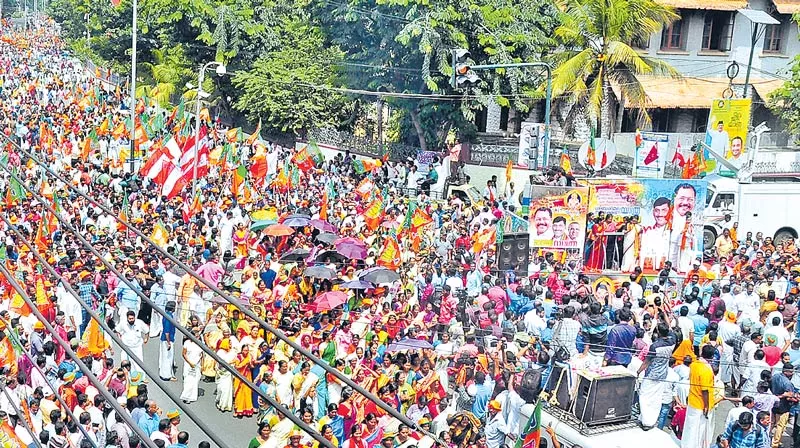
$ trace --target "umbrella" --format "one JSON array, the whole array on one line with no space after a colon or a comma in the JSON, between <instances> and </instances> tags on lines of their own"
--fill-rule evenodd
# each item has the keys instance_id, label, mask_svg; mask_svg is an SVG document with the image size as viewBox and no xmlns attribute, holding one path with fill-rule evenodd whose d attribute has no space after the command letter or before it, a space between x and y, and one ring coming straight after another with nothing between
<instances>
[{"instance_id":1,"label":"umbrella","mask_svg":"<svg viewBox=\"0 0 800 448\"><path fill-rule=\"evenodd\" d=\"M315 260L318 262L325 262L329 259L336 261L342 261L346 258L341 254L334 250L325 250L316 255Z\"/></svg>"},{"instance_id":2,"label":"umbrella","mask_svg":"<svg viewBox=\"0 0 800 448\"><path fill-rule=\"evenodd\" d=\"M340 287L348 289L369 289L374 288L374 285L368 282L359 280L352 280L352 281L341 283Z\"/></svg>"},{"instance_id":3,"label":"umbrella","mask_svg":"<svg viewBox=\"0 0 800 448\"><path fill-rule=\"evenodd\" d=\"M294 229L285 225L281 224L274 224L265 228L264 233L269 236L286 236L290 235L294 233Z\"/></svg>"},{"instance_id":4,"label":"umbrella","mask_svg":"<svg viewBox=\"0 0 800 448\"><path fill-rule=\"evenodd\" d=\"M392 343L387 347L386 352L394 352L407 350L432 349L433 347L429 342L421 339L409 338L405 338L403 339Z\"/></svg>"},{"instance_id":5,"label":"umbrella","mask_svg":"<svg viewBox=\"0 0 800 448\"><path fill-rule=\"evenodd\" d=\"M276 221L271 219L265 219L263 220L259 220L252 223L249 230L256 231L262 230L271 225L276 223Z\"/></svg>"},{"instance_id":6,"label":"umbrella","mask_svg":"<svg viewBox=\"0 0 800 448\"><path fill-rule=\"evenodd\" d=\"M311 218L312 214L309 208L307 207L302 207L298 209L297 208L296 213L297 215L301 215L306 217Z\"/></svg>"},{"instance_id":7,"label":"umbrella","mask_svg":"<svg viewBox=\"0 0 800 448\"><path fill-rule=\"evenodd\" d=\"M313 303L313 308L316 312L327 311L343 304L347 301L347 294L340 291L331 291L322 294L316 297Z\"/></svg>"},{"instance_id":8,"label":"umbrella","mask_svg":"<svg viewBox=\"0 0 800 448\"><path fill-rule=\"evenodd\" d=\"M291 227L306 227L309 223L309 218L302 216L293 215L288 217L283 221L283 225Z\"/></svg>"},{"instance_id":9,"label":"umbrella","mask_svg":"<svg viewBox=\"0 0 800 448\"><path fill-rule=\"evenodd\" d=\"M384 267L380 266L367 269L361 272L359 276L360 280L369 282L377 285L378 284L390 283L399 280L400 276L396 272Z\"/></svg>"},{"instance_id":10,"label":"umbrella","mask_svg":"<svg viewBox=\"0 0 800 448\"><path fill-rule=\"evenodd\" d=\"M324 220L318 219L313 219L309 221L310 225L319 230L325 232L336 233L337 231L336 227L328 222Z\"/></svg>"},{"instance_id":11,"label":"umbrella","mask_svg":"<svg viewBox=\"0 0 800 448\"><path fill-rule=\"evenodd\" d=\"M323 266L313 266L306 269L305 270L303 275L309 277L321 279L327 279L331 280L337 277L336 273L333 270Z\"/></svg>"},{"instance_id":12,"label":"umbrella","mask_svg":"<svg viewBox=\"0 0 800 448\"><path fill-rule=\"evenodd\" d=\"M299 262L304 260L309 255L310 251L308 249L298 248L292 250L281 256L279 261L282 263L293 262Z\"/></svg>"},{"instance_id":13,"label":"umbrella","mask_svg":"<svg viewBox=\"0 0 800 448\"><path fill-rule=\"evenodd\" d=\"M349 238L341 238L334 241L337 252L350 259L365 259L367 254L366 244L359 240L347 237Z\"/></svg>"},{"instance_id":14,"label":"umbrella","mask_svg":"<svg viewBox=\"0 0 800 448\"><path fill-rule=\"evenodd\" d=\"M320 233L320 234L316 236L317 241L330 245L331 244L338 238L336 234L330 233Z\"/></svg>"},{"instance_id":15,"label":"umbrella","mask_svg":"<svg viewBox=\"0 0 800 448\"><path fill-rule=\"evenodd\" d=\"M262 210L257 210L250 214L251 221L271 220L275 221L277 218L277 213L273 210L268 210L260 209Z\"/></svg>"}]
</instances>

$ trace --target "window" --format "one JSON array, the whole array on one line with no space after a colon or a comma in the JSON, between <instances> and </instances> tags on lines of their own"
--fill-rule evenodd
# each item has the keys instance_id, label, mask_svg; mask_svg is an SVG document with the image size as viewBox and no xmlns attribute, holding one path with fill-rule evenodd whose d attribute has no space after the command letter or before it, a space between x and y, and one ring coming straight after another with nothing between
<instances>
[{"instance_id":1,"label":"window","mask_svg":"<svg viewBox=\"0 0 800 448\"><path fill-rule=\"evenodd\" d=\"M735 193L724 193L720 192L717 196L714 201L713 208L731 209L734 204L735 200Z\"/></svg>"},{"instance_id":2,"label":"window","mask_svg":"<svg viewBox=\"0 0 800 448\"><path fill-rule=\"evenodd\" d=\"M685 44L683 19L677 20L667 27L662 30L661 49L666 50L682 50Z\"/></svg>"},{"instance_id":3,"label":"window","mask_svg":"<svg viewBox=\"0 0 800 448\"><path fill-rule=\"evenodd\" d=\"M767 25L765 29L763 52L768 53L782 53L784 44L784 28L783 23L775 25Z\"/></svg>"},{"instance_id":4,"label":"window","mask_svg":"<svg viewBox=\"0 0 800 448\"><path fill-rule=\"evenodd\" d=\"M734 20L735 14L727 11L708 11L705 13L702 43L702 50L713 51L730 51L732 36L734 25Z\"/></svg>"}]
</instances>

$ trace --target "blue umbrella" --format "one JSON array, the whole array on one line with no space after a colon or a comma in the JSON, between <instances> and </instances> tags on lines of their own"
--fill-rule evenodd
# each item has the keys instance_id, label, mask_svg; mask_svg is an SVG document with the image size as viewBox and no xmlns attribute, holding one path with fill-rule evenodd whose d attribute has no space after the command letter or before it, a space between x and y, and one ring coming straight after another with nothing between
<instances>
[{"instance_id":1,"label":"blue umbrella","mask_svg":"<svg viewBox=\"0 0 800 448\"><path fill-rule=\"evenodd\" d=\"M370 289L374 288L374 285L368 282L359 280L354 280L346 282L340 284L340 287L350 289Z\"/></svg>"}]
</instances>

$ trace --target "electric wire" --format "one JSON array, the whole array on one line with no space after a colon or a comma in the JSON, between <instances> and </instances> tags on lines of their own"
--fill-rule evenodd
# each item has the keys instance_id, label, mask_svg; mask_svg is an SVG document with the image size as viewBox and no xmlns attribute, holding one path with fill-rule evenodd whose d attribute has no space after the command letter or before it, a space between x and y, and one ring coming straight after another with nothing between
<instances>
[{"instance_id":1,"label":"electric wire","mask_svg":"<svg viewBox=\"0 0 800 448\"><path fill-rule=\"evenodd\" d=\"M82 235L60 216L55 211L46 200L28 186L22 185L47 208L48 212L53 213L62 225L69 231L110 270L118 275L120 281L124 283L135 292L158 313L166 318L187 337L191 339L196 343L219 364L236 376L269 402L275 408L282 411L285 409L243 376L234 368L224 361L215 353L154 303L102 257ZM211 438L221 447L228 447L215 433L204 424L200 418L171 391L167 389L165 384L156 373L127 348L118 337L97 314L93 309L80 298L78 293L67 282L63 282L65 287L76 299L81 306L120 347L137 364L151 377L170 399ZM24 235L15 227L11 225L5 213L1 213L0 218L17 236L27 246L33 248L31 252L50 274L59 277L51 264L47 262ZM316 439L315 435L329 443L324 437L304 423L301 419L290 412L282 413ZM18 181L22 181L14 174L9 172Z\"/></svg>"},{"instance_id":2,"label":"electric wire","mask_svg":"<svg viewBox=\"0 0 800 448\"><path fill-rule=\"evenodd\" d=\"M83 426L79 424L79 420L72 411L64 399L62 394L59 393L57 389L47 376L38 365L33 357L23 348L22 352L31 363L35 369L39 372L47 385L56 397L58 401L70 419L76 423L85 437L92 442L94 448L99 448L89 436L87 432ZM6 337L11 337L18 346L22 347L21 341L13 331L9 331L6 335ZM12 328L11 323L1 316L0 317L0 322L4 323L8 329Z\"/></svg>"},{"instance_id":3,"label":"electric wire","mask_svg":"<svg viewBox=\"0 0 800 448\"><path fill-rule=\"evenodd\" d=\"M110 215L119 223L131 231L198 281L256 322L269 332L335 377L374 403L379 407L408 426L438 441L437 436L422 428L417 422L413 422L399 411L379 398L309 351L248 309L244 307L235 299L201 276L189 266L176 257L161 248L147 236L134 226L116 216L106 207L70 184L31 153L12 141L2 134L3 139L10 142L36 164L43 168L47 173L60 181L69 188L92 204ZM19 181L20 180L7 166L0 164L1 168ZM23 186L37 198L44 199L22 182Z\"/></svg>"},{"instance_id":4,"label":"electric wire","mask_svg":"<svg viewBox=\"0 0 800 448\"><path fill-rule=\"evenodd\" d=\"M44 325L46 330L52 335L54 341L64 349L65 353L73 360L77 366L90 382L114 409L131 429L141 440L141 442L149 448L157 448L157 446L141 428L132 419L129 413L117 403L116 399L105 387L71 348L68 342L63 340L58 334L43 314L38 309L27 293L3 263L0 263L0 274L6 277L7 280L37 318Z\"/></svg>"}]
</instances>

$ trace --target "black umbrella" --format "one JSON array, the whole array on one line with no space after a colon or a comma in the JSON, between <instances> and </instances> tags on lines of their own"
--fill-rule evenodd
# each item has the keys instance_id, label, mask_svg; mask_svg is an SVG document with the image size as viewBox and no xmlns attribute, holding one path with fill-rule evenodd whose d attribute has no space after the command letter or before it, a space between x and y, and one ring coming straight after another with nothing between
<instances>
[{"instance_id":1,"label":"black umbrella","mask_svg":"<svg viewBox=\"0 0 800 448\"><path fill-rule=\"evenodd\" d=\"M292 250L281 256L279 260L281 263L298 262L305 260L308 256L310 252L308 249L298 248Z\"/></svg>"},{"instance_id":2,"label":"black umbrella","mask_svg":"<svg viewBox=\"0 0 800 448\"><path fill-rule=\"evenodd\" d=\"M303 217L311 218L312 214L309 208L307 207L302 207L298 209L297 209L295 214L305 216Z\"/></svg>"},{"instance_id":3,"label":"black umbrella","mask_svg":"<svg viewBox=\"0 0 800 448\"><path fill-rule=\"evenodd\" d=\"M360 280L369 282L377 285L378 284L391 283L400 279L400 275L396 272L385 267L379 266L377 267L370 268L361 272L358 277Z\"/></svg>"},{"instance_id":4,"label":"black umbrella","mask_svg":"<svg viewBox=\"0 0 800 448\"><path fill-rule=\"evenodd\" d=\"M340 262L346 260L346 257L334 250L326 250L321 252L314 257L317 262L327 262L329 259L336 262Z\"/></svg>"}]
</instances>

